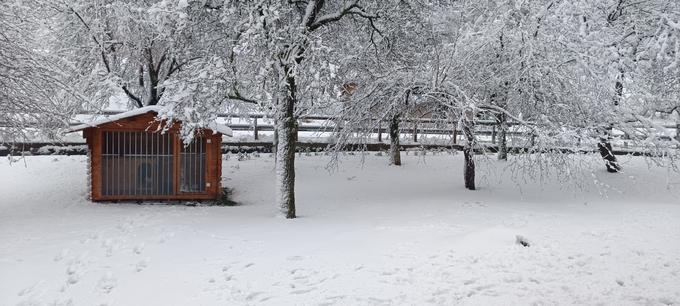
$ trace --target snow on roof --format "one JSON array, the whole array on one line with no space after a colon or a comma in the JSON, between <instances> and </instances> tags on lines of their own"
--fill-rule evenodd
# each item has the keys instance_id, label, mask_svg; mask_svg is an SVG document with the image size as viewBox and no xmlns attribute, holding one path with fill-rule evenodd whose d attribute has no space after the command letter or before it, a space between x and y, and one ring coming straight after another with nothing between
<instances>
[{"instance_id":1,"label":"snow on roof","mask_svg":"<svg viewBox=\"0 0 680 306\"><path fill-rule=\"evenodd\" d=\"M157 114L163 110L163 106L146 106L118 114L109 116L105 118L98 119L93 121L74 126L68 129L67 132L68 133L79 131L87 128L96 127L108 123L114 122L119 120L136 116L148 113L153 112ZM233 136L233 131L228 126L215 122L213 122L204 127L220 133L227 136Z\"/></svg>"},{"instance_id":2,"label":"snow on roof","mask_svg":"<svg viewBox=\"0 0 680 306\"><path fill-rule=\"evenodd\" d=\"M218 122L212 122L207 125L207 128L220 133L226 136L232 137L233 136L233 132L231 128L226 125L217 123Z\"/></svg>"}]
</instances>

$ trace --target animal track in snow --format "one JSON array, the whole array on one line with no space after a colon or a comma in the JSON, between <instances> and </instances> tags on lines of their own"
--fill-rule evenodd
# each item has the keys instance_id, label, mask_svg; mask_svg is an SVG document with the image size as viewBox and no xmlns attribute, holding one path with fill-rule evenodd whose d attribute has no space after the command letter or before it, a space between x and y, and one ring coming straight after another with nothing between
<instances>
[{"instance_id":1,"label":"animal track in snow","mask_svg":"<svg viewBox=\"0 0 680 306\"><path fill-rule=\"evenodd\" d=\"M39 281L30 286L23 289L19 292L16 294L19 296L24 296L29 294L33 292L37 287L41 286L44 282L45 281Z\"/></svg>"},{"instance_id":2,"label":"animal track in snow","mask_svg":"<svg viewBox=\"0 0 680 306\"><path fill-rule=\"evenodd\" d=\"M148 265L150 261L150 259L149 258L145 258L145 259L141 261L136 264L135 269L136 272L140 272L145 269Z\"/></svg>"},{"instance_id":3,"label":"animal track in snow","mask_svg":"<svg viewBox=\"0 0 680 306\"><path fill-rule=\"evenodd\" d=\"M135 246L134 245L133 252L136 254L141 254L144 249L145 245L144 243L141 243Z\"/></svg>"},{"instance_id":4,"label":"animal track in snow","mask_svg":"<svg viewBox=\"0 0 680 306\"><path fill-rule=\"evenodd\" d=\"M118 249L119 247L119 243L115 242L114 240L109 238L110 239L107 239L102 242L102 246L105 250L106 254L107 257L111 257L113 255L114 251Z\"/></svg>"},{"instance_id":5,"label":"animal track in snow","mask_svg":"<svg viewBox=\"0 0 680 306\"><path fill-rule=\"evenodd\" d=\"M293 294L297 294L296 295L308 293L317 289L316 287L309 287L311 288L304 289L294 290L289 293Z\"/></svg>"},{"instance_id":6,"label":"animal track in snow","mask_svg":"<svg viewBox=\"0 0 680 306\"><path fill-rule=\"evenodd\" d=\"M99 280L98 287L103 293L107 294L109 293L115 288L117 284L117 280L113 275L111 272L108 272Z\"/></svg>"},{"instance_id":7,"label":"animal track in snow","mask_svg":"<svg viewBox=\"0 0 680 306\"><path fill-rule=\"evenodd\" d=\"M54 261L56 262L60 261L65 258L69 254L69 250L67 249L63 249L61 252L54 257Z\"/></svg>"},{"instance_id":8,"label":"animal track in snow","mask_svg":"<svg viewBox=\"0 0 680 306\"><path fill-rule=\"evenodd\" d=\"M66 269L66 285L72 285L78 283L84 273L84 267L85 255L81 255L80 257L71 261L68 265Z\"/></svg>"},{"instance_id":9,"label":"animal track in snow","mask_svg":"<svg viewBox=\"0 0 680 306\"><path fill-rule=\"evenodd\" d=\"M80 279L80 273L81 275L80 268L77 266L72 264L67 267L66 271L67 277L67 281L66 279L67 284L76 284Z\"/></svg>"}]
</instances>

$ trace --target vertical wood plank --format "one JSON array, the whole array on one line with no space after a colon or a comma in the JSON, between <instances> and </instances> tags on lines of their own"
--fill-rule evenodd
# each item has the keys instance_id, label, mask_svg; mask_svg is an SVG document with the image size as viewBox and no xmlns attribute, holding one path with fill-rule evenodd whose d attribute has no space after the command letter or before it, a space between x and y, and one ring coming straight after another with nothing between
<instances>
[{"instance_id":1,"label":"vertical wood plank","mask_svg":"<svg viewBox=\"0 0 680 306\"><path fill-rule=\"evenodd\" d=\"M88 133L89 139L91 139L91 166L90 164L91 177L92 181L91 184L92 191L91 189L92 200L97 201L101 200L101 185L102 173L101 169L102 151L102 143L101 139L102 135L102 131L99 129L94 129Z\"/></svg>"}]
</instances>

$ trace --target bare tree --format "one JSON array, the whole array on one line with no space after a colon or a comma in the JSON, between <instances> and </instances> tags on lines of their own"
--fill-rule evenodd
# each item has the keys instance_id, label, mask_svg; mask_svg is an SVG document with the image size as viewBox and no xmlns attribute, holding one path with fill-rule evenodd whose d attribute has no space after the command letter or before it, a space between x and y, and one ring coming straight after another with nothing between
<instances>
[{"instance_id":1,"label":"bare tree","mask_svg":"<svg viewBox=\"0 0 680 306\"><path fill-rule=\"evenodd\" d=\"M227 45L227 38L220 35L227 32L227 27L218 21L222 11L210 7L211 1L196 3L146 0L142 1L120 1L99 0L95 1L67 1L50 3L47 7L54 14L53 49L69 50L66 54L70 60L77 62L78 77L83 85L82 91L95 103L95 107L106 106L111 96L122 96L128 98L132 107L140 107L160 104L166 92L166 81L177 81L175 76L189 65L200 59L205 59Z\"/></svg>"}]
</instances>

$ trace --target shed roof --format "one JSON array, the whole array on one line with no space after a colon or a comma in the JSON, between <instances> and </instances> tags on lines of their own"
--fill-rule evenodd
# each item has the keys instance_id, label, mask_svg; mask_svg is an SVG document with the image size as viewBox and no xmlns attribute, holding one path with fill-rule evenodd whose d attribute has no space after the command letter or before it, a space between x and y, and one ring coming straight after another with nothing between
<instances>
[{"instance_id":1,"label":"shed roof","mask_svg":"<svg viewBox=\"0 0 680 306\"><path fill-rule=\"evenodd\" d=\"M108 123L114 122L123 119L137 116L152 112L157 114L163 110L163 106L147 106L139 108L118 114L95 120L71 127L67 131L67 133L79 131L83 130L87 128L96 127ZM212 131L218 132L226 136L233 136L233 130L226 125L215 122L212 122L207 124L204 128L214 130Z\"/></svg>"}]
</instances>

